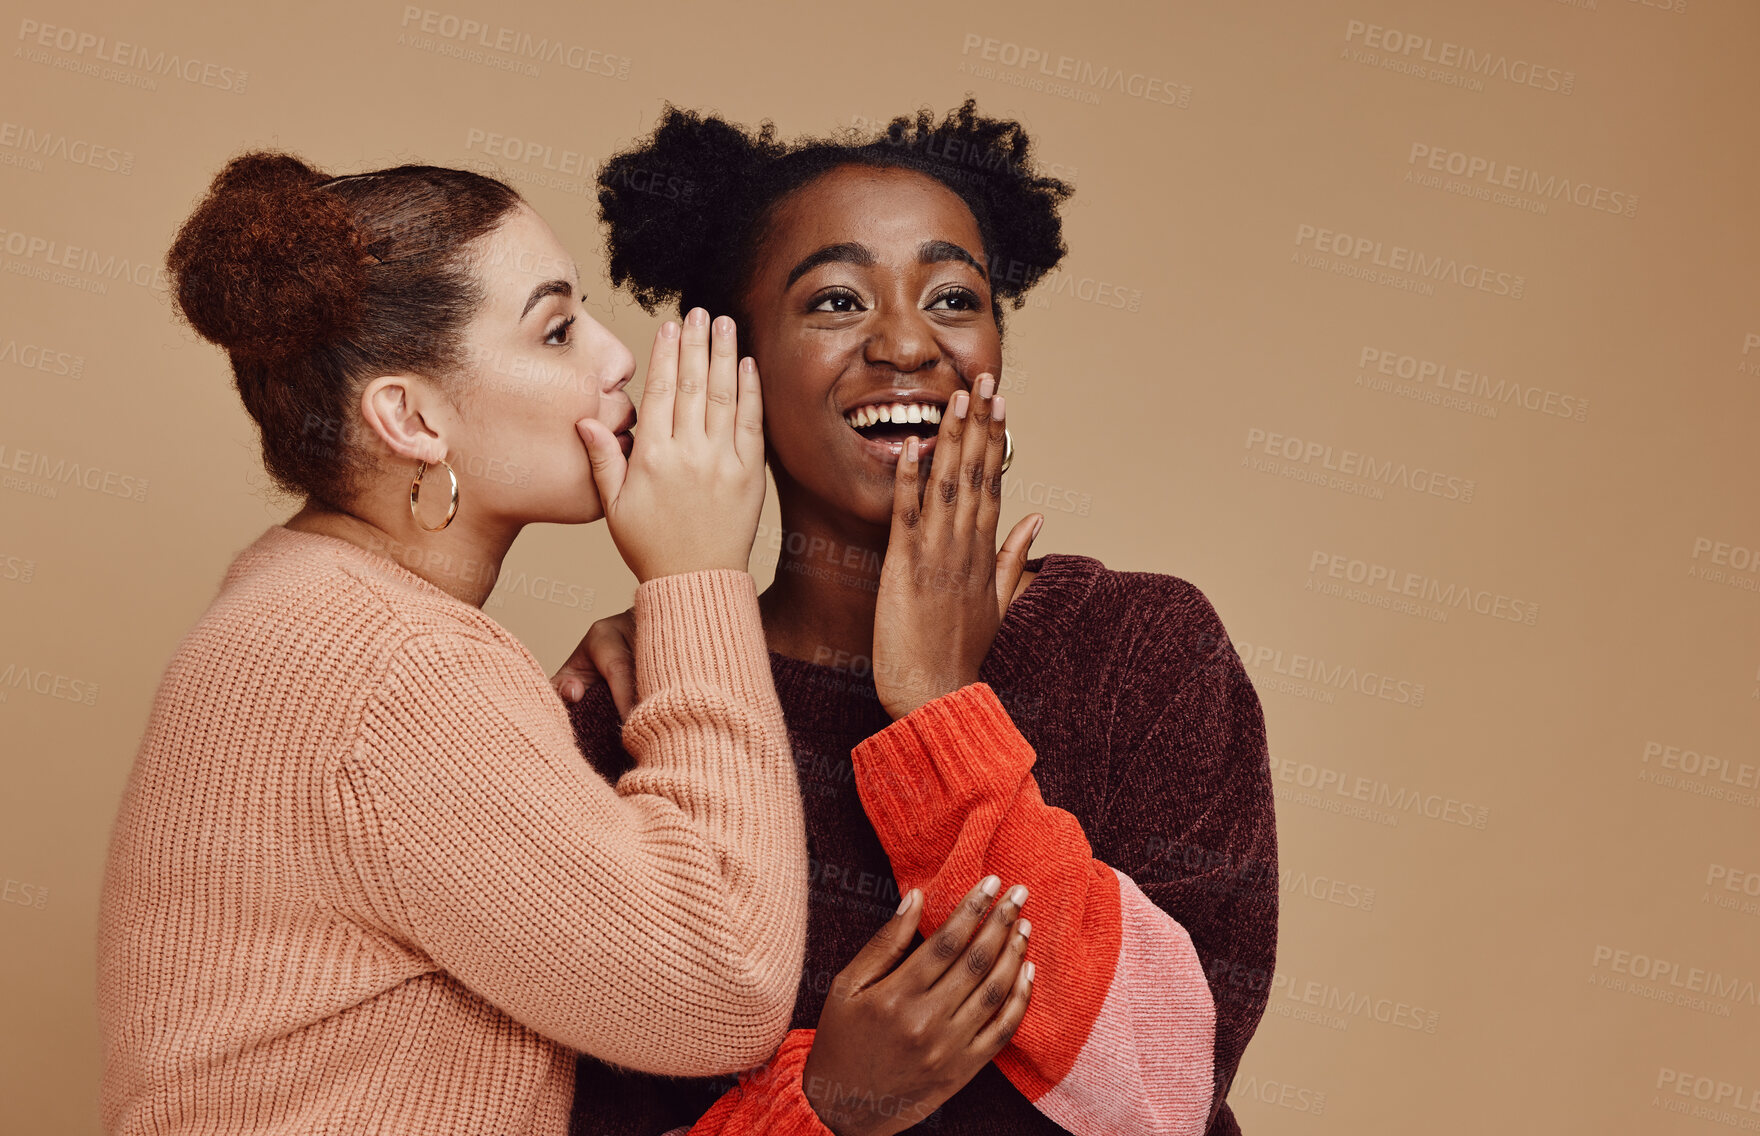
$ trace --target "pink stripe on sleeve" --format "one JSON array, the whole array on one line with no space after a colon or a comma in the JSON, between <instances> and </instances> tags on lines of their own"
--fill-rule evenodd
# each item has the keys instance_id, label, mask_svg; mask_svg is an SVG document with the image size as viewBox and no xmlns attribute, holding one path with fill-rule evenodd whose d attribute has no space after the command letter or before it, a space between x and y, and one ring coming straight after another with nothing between
<instances>
[{"instance_id":1,"label":"pink stripe on sleeve","mask_svg":"<svg viewBox=\"0 0 1760 1136\"><path fill-rule=\"evenodd\" d=\"M1078 1136L1147 1133L1169 1136L1203 1133L1210 1112L1215 1012L1211 993L1200 961L1185 929L1151 902L1128 876L1114 870L1120 889L1122 944L1117 967L1099 1014L1069 1074L1033 1103L1045 1116Z\"/></svg>"}]
</instances>

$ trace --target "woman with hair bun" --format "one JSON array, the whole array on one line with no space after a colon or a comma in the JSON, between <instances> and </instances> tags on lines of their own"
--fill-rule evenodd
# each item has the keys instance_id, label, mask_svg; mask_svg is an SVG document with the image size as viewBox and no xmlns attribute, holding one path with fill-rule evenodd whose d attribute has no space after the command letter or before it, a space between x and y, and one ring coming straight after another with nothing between
<instances>
[{"instance_id":1,"label":"woman with hair bun","mask_svg":"<svg viewBox=\"0 0 1760 1136\"><path fill-rule=\"evenodd\" d=\"M103 1123L107 1133L563 1134L579 1053L652 1074L701 1076L745 1068L769 1058L785 1033L802 957L806 887L801 805L747 564L765 488L759 388L751 359L738 359L733 321L695 309L656 335L639 436L628 396L632 353L584 312L578 269L543 220L506 185L471 172L415 165L331 178L286 155L251 153L229 163L180 231L167 259L180 309L197 333L228 351L238 392L260 430L267 470L305 506L244 549L166 670L115 821L100 902L98 1000L104 1044ZM586 523L603 517L636 578L634 680L639 699L619 735L634 765L610 782L582 758L561 700L523 645L480 610L514 538L527 523Z\"/></svg>"},{"instance_id":2,"label":"woman with hair bun","mask_svg":"<svg viewBox=\"0 0 1760 1136\"><path fill-rule=\"evenodd\" d=\"M1013 446L1001 384L1003 315L1065 255L1058 212L1071 187L1035 173L1028 136L1017 122L982 117L971 101L939 121L927 111L894 120L880 136L779 143L774 133L670 108L650 136L608 162L598 177L612 279L646 306L704 304L735 314L763 374L768 452L782 511L781 561L760 608L804 798L812 879L806 960L791 1033L775 1060L740 1081L663 1082L582 1059L574 1131L578 1136L745 1133L886 1136L926 1119L940 1136L1239 1132L1226 1093L1266 1004L1276 947L1277 879L1273 800L1261 707L1216 613L1197 587L1173 576L1110 570L1089 556L1025 554L1042 518L1029 514L996 548L1004 469ZM996 962L975 1001L901 957L918 922L937 953L959 951L990 900L963 894L980 872L1021 886L987 893L1006 918L1031 894L1031 930L977 953ZM594 666L613 676L626 625L617 618L597 624L559 676L587 751L613 755L628 691L589 681ZM1010 967L1020 952L1033 1003L998 1052L985 1016L1008 997ZM693 187L688 203L631 190L625 170ZM1127 414L1128 403L1102 388L1090 396Z\"/></svg>"}]
</instances>

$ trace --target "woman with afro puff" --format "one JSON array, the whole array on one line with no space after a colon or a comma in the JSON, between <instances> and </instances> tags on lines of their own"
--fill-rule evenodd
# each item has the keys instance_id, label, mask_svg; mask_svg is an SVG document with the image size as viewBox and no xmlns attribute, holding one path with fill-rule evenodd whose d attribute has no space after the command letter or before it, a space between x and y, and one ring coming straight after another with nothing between
<instances>
[{"instance_id":1,"label":"woman with afro puff","mask_svg":"<svg viewBox=\"0 0 1760 1136\"><path fill-rule=\"evenodd\" d=\"M1059 211L1072 187L1037 173L1021 124L981 116L970 100L940 121L927 111L893 120L880 136L780 142L769 123L757 130L670 107L651 135L604 164L597 181L611 277L651 313L663 304L733 315L762 375L767 446L783 524L777 575L759 605L804 799L812 890L806 960L789 1038L767 1065L737 1079L658 1079L582 1058L572 1130L575 1134L892 1133L917 1123L942 1134L1238 1133L1225 1095L1266 1004L1275 955L1278 886L1273 801L1261 707L1214 609L1195 586L1171 575L1117 571L1078 553L1026 557L1043 517L1028 516L996 547L1003 475L1014 445L1001 386L1004 306L1015 308L1065 253ZM622 616L598 624L555 680L570 702L584 753L617 755L624 690L615 677L629 627ZM989 1018L1027 994L1030 1004L1001 1047ZM972 990L938 970L969 941ZM599 771L615 779L628 764L613 757Z\"/></svg>"}]
</instances>

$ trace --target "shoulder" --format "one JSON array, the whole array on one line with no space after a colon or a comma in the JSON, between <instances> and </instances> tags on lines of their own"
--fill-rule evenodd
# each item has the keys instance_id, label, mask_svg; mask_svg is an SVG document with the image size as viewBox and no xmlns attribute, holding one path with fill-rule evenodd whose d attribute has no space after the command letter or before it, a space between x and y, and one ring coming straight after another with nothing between
<instances>
[{"instance_id":1,"label":"shoulder","mask_svg":"<svg viewBox=\"0 0 1760 1136\"><path fill-rule=\"evenodd\" d=\"M1069 554L1051 554L1028 564L1040 570L1033 583L1050 585L1041 593L1045 608L1058 607L1062 611L1032 610L1034 616L1054 618L1068 637L1082 644L1090 667L1101 656L1109 669L1151 678L1164 689L1234 653L1227 632L1213 604L1198 586L1179 576L1157 572L1110 569L1096 558ZM1021 598L1033 595L1031 586Z\"/></svg>"},{"instance_id":2,"label":"shoulder","mask_svg":"<svg viewBox=\"0 0 1760 1136\"><path fill-rule=\"evenodd\" d=\"M385 557L332 538L296 533L275 526L238 555L228 570L220 593L188 638L180 655L214 649L251 656L284 683L366 685L382 682L394 661L417 651L462 657L486 653L520 664L537 665L521 644L484 613L416 577Z\"/></svg>"},{"instance_id":3,"label":"shoulder","mask_svg":"<svg viewBox=\"0 0 1760 1136\"><path fill-rule=\"evenodd\" d=\"M1096 588L1096 610L1108 612L1105 627L1119 645L1110 657L1105 683L1110 709L1110 737L1151 762L1155 770L1175 756L1186 772L1182 783L1196 792L1196 800L1211 802L1217 794L1261 794L1268 791L1265 724L1260 700L1213 603L1195 584L1178 576L1153 572L1103 570Z\"/></svg>"},{"instance_id":4,"label":"shoulder","mask_svg":"<svg viewBox=\"0 0 1760 1136\"><path fill-rule=\"evenodd\" d=\"M1039 580L1052 584L1040 596L1045 606L1065 605L1068 610L1043 614L1054 635L1041 638L1040 656L1057 675L1057 687L1077 692L1089 704L1101 706L1110 740L1159 763L1172 751L1188 755L1194 777L1223 776L1236 762L1255 769L1262 761L1264 729L1260 702L1214 605L1196 584L1167 573L1110 569L1093 557L1046 556Z\"/></svg>"},{"instance_id":5,"label":"shoulder","mask_svg":"<svg viewBox=\"0 0 1760 1136\"><path fill-rule=\"evenodd\" d=\"M351 570L351 562L327 546L275 526L239 553L227 569L218 595L186 637L173 664L206 663L217 653L270 675L274 684L325 677L330 685L376 671L409 631L396 607Z\"/></svg>"}]
</instances>

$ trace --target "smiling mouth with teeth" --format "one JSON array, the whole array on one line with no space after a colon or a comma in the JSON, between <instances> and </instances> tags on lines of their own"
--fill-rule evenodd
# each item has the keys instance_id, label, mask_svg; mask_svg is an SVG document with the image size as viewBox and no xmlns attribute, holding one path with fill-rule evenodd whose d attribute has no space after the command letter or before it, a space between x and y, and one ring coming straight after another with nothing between
<instances>
[{"instance_id":1,"label":"smiling mouth with teeth","mask_svg":"<svg viewBox=\"0 0 1760 1136\"><path fill-rule=\"evenodd\" d=\"M942 415L942 407L931 403L913 402L871 405L859 407L845 414L845 421L866 439L886 443L903 443L906 438L913 436L925 439L933 438L937 434Z\"/></svg>"}]
</instances>

